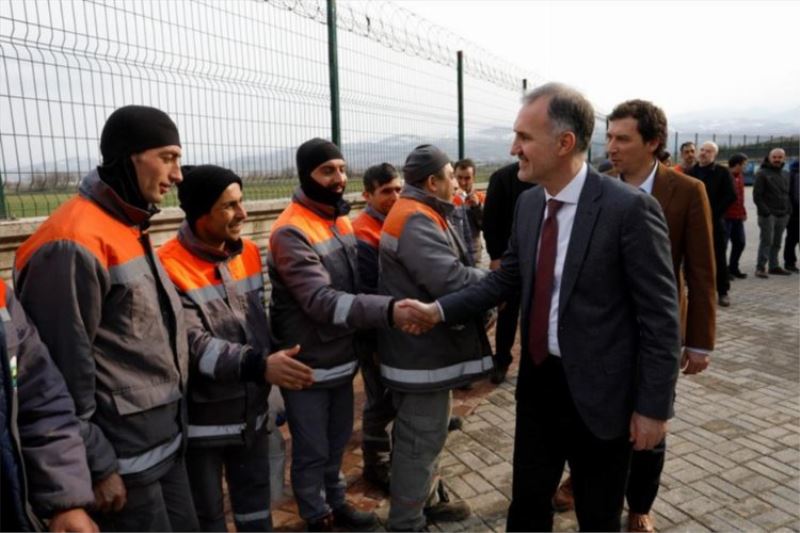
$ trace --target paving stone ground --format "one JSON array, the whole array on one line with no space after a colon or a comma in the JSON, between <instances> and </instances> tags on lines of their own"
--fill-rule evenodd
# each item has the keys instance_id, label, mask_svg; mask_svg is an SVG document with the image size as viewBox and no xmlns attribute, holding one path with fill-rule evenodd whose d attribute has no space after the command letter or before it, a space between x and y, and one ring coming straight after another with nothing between
<instances>
[{"instance_id":1,"label":"paving stone ground","mask_svg":"<svg viewBox=\"0 0 800 533\"><path fill-rule=\"evenodd\" d=\"M654 513L658 531L800 531L800 293L800 276L755 278L754 273L758 234L750 189L746 191L751 219L747 224L747 245L741 267L750 277L732 282L731 307L718 310L717 344L709 370L699 376L679 378L675 418L671 421L666 464ZM441 473L455 494L469 501L475 513L464 523L431 524L432 531L503 531L511 486L516 371L513 367L507 382L498 387L482 382L471 391L455 391L455 412L466 416L463 430L451 433L441 460ZM375 509L385 524L389 502L360 479L360 415L344 464L351 499L362 509ZM274 511L276 530L298 530L304 527L291 500ZM574 530L577 526L573 512L557 515L556 530ZM357 379L358 401L363 401L363 392Z\"/></svg>"}]
</instances>

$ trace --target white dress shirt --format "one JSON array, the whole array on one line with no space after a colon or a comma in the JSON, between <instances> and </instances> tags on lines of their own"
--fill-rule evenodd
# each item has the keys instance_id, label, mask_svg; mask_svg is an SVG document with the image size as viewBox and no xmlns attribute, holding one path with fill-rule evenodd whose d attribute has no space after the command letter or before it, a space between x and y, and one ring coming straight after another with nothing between
<instances>
[{"instance_id":1,"label":"white dress shirt","mask_svg":"<svg viewBox=\"0 0 800 533\"><path fill-rule=\"evenodd\" d=\"M573 226L579 198L586 180L588 168L586 163L584 162L577 174L557 195L551 196L545 188L545 200L554 199L564 203L556 214L558 226L558 237L550 312L548 330L548 350L552 355L561 356L558 340L558 323L560 288L563 270ZM543 225L547 214L547 208L545 207L541 225ZM537 248L541 245L541 230Z\"/></svg>"}]
</instances>

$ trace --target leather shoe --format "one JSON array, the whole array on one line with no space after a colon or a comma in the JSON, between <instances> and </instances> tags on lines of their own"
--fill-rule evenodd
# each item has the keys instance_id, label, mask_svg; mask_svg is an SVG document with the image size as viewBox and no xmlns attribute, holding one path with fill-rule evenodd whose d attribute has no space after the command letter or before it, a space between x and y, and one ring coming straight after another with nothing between
<instances>
[{"instance_id":1,"label":"leather shoe","mask_svg":"<svg viewBox=\"0 0 800 533\"><path fill-rule=\"evenodd\" d=\"M755 276L759 278L766 279L769 277L765 269L761 268L757 268L755 272Z\"/></svg>"},{"instance_id":2,"label":"leather shoe","mask_svg":"<svg viewBox=\"0 0 800 533\"><path fill-rule=\"evenodd\" d=\"M787 271L795 273L800 273L800 269L798 269L798 267L794 265L785 265L785 267L784 267Z\"/></svg>"},{"instance_id":3,"label":"leather shoe","mask_svg":"<svg viewBox=\"0 0 800 533\"><path fill-rule=\"evenodd\" d=\"M451 416L448 423L448 432L451 432L463 429L463 418L459 416Z\"/></svg>"},{"instance_id":4,"label":"leather shoe","mask_svg":"<svg viewBox=\"0 0 800 533\"><path fill-rule=\"evenodd\" d=\"M744 273L739 270L732 270L731 269L730 274L733 278L740 279L745 279L749 276L745 273Z\"/></svg>"},{"instance_id":5,"label":"leather shoe","mask_svg":"<svg viewBox=\"0 0 800 533\"><path fill-rule=\"evenodd\" d=\"M509 367L508 365L496 365L491 372L490 377L490 382L497 385L501 383L505 380Z\"/></svg>"},{"instance_id":6,"label":"leather shoe","mask_svg":"<svg viewBox=\"0 0 800 533\"><path fill-rule=\"evenodd\" d=\"M781 267L774 267L769 269L769 274L778 275L785 275L783 276L791 275L791 273L787 270Z\"/></svg>"},{"instance_id":7,"label":"leather shoe","mask_svg":"<svg viewBox=\"0 0 800 533\"><path fill-rule=\"evenodd\" d=\"M378 527L378 522L376 513L359 511L351 503L346 503L341 506L333 510L333 526L350 531L372 531Z\"/></svg>"},{"instance_id":8,"label":"leather shoe","mask_svg":"<svg viewBox=\"0 0 800 533\"><path fill-rule=\"evenodd\" d=\"M722 307L728 307L731 305L730 298L727 294L723 295L720 295L718 301L718 305Z\"/></svg>"},{"instance_id":9,"label":"leather shoe","mask_svg":"<svg viewBox=\"0 0 800 533\"><path fill-rule=\"evenodd\" d=\"M574 497L571 480L571 476L568 476L561 484L558 488L552 500L553 509L557 512L566 512L574 509Z\"/></svg>"},{"instance_id":10,"label":"leather shoe","mask_svg":"<svg viewBox=\"0 0 800 533\"><path fill-rule=\"evenodd\" d=\"M653 520L648 512L643 514L630 512L628 518L628 527L627 531L631 532L652 533L655 531Z\"/></svg>"}]
</instances>

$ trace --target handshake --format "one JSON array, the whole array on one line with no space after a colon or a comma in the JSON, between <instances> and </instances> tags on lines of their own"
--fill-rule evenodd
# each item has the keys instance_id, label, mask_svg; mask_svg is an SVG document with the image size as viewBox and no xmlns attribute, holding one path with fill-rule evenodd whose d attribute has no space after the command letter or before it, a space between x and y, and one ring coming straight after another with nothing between
<instances>
[{"instance_id":1,"label":"handshake","mask_svg":"<svg viewBox=\"0 0 800 533\"><path fill-rule=\"evenodd\" d=\"M414 299L403 299L395 302L393 309L393 316L394 326L407 334L418 335L425 333L442 321L441 313L436 303L424 303Z\"/></svg>"}]
</instances>

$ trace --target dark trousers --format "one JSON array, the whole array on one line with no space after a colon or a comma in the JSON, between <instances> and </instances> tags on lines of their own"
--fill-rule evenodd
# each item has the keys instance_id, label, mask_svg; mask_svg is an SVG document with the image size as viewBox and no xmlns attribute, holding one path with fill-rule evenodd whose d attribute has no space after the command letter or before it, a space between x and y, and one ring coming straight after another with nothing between
<instances>
[{"instance_id":1,"label":"dark trousers","mask_svg":"<svg viewBox=\"0 0 800 533\"><path fill-rule=\"evenodd\" d=\"M505 302L505 306L498 313L495 334L495 365L499 367L507 367L511 364L512 360L511 350L515 341L519 318L520 299L517 295Z\"/></svg>"},{"instance_id":2,"label":"dark trousers","mask_svg":"<svg viewBox=\"0 0 800 533\"><path fill-rule=\"evenodd\" d=\"M327 516L331 511L345 504L346 483L341 471L342 460L346 445L352 433L354 409L352 381L330 388L313 388L296 391L282 389L292 441L291 481L300 516L309 523Z\"/></svg>"},{"instance_id":3,"label":"dark trousers","mask_svg":"<svg viewBox=\"0 0 800 533\"><path fill-rule=\"evenodd\" d=\"M223 468L231 502L235 524L237 531L272 531L272 522L270 514L270 483L268 433L261 430L250 447L244 445L208 446L190 444L187 454L187 465L192 492L200 525L200 531L227 532L224 511L223 488Z\"/></svg>"},{"instance_id":4,"label":"dark trousers","mask_svg":"<svg viewBox=\"0 0 800 533\"><path fill-rule=\"evenodd\" d=\"M101 513L92 513L101 531L136 531L149 532L178 531L197 531L199 527L190 488L184 459L180 456L166 473L152 482L140 485L126 484L127 502L124 508L119 512Z\"/></svg>"},{"instance_id":5,"label":"dark trousers","mask_svg":"<svg viewBox=\"0 0 800 533\"><path fill-rule=\"evenodd\" d=\"M740 272L739 263L742 254L746 244L744 222L743 220L725 219L726 241L726 251L727 249L727 243L731 242L731 250L729 259L727 263L729 272L734 273Z\"/></svg>"},{"instance_id":6,"label":"dark trousers","mask_svg":"<svg viewBox=\"0 0 800 533\"><path fill-rule=\"evenodd\" d=\"M651 450L634 451L632 455L626 495L629 509L633 513L645 514L649 513L657 495L661 475L664 466L666 445L666 440L662 440L656 447Z\"/></svg>"},{"instance_id":7,"label":"dark trousers","mask_svg":"<svg viewBox=\"0 0 800 533\"><path fill-rule=\"evenodd\" d=\"M389 425L394 421L396 414L391 392L387 390L380 378L380 368L373 355L362 357L361 368L366 398L363 413L362 431L363 435L362 444L363 460L365 469L381 465L388 465L391 448L391 440L389 432Z\"/></svg>"},{"instance_id":8,"label":"dark trousers","mask_svg":"<svg viewBox=\"0 0 800 533\"><path fill-rule=\"evenodd\" d=\"M788 223L784 251L784 265L797 267L797 260L796 249L800 240L800 211L797 206L793 206L793 211Z\"/></svg>"},{"instance_id":9,"label":"dark trousers","mask_svg":"<svg viewBox=\"0 0 800 533\"><path fill-rule=\"evenodd\" d=\"M728 294L730 287L729 273L727 268L725 232L724 221L714 221L713 228L713 240L715 256L716 270L716 288L719 296Z\"/></svg>"},{"instance_id":10,"label":"dark trousers","mask_svg":"<svg viewBox=\"0 0 800 533\"><path fill-rule=\"evenodd\" d=\"M517 411L513 466L512 499L507 518L507 531L551 531L553 524L552 498L557 488L566 462L570 465L578 524L582 531L619 531L631 450L627 435L613 440L599 439L591 433L577 412L567 385L560 358L549 356L539 367L521 369L517 393Z\"/></svg>"}]
</instances>

